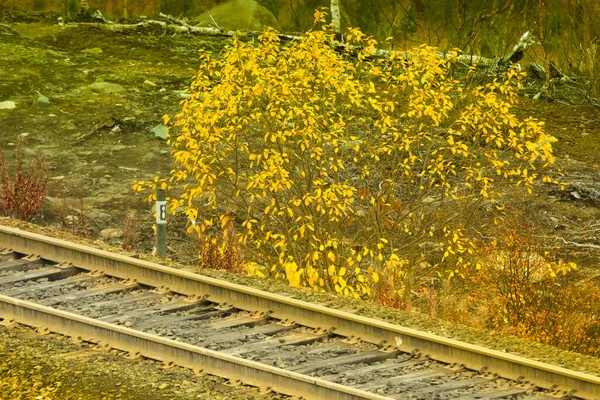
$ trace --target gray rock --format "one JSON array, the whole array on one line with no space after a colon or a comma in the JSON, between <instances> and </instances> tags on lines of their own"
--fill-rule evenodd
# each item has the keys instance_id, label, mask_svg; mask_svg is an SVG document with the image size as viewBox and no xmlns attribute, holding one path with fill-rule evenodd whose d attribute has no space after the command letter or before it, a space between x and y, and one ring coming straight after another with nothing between
<instances>
[{"instance_id":1,"label":"gray rock","mask_svg":"<svg viewBox=\"0 0 600 400\"><path fill-rule=\"evenodd\" d=\"M49 107L50 105L50 101L47 97L40 94L36 94L33 99L33 105L37 106L38 107Z\"/></svg>"},{"instance_id":2,"label":"gray rock","mask_svg":"<svg viewBox=\"0 0 600 400\"><path fill-rule=\"evenodd\" d=\"M67 215L65 219L67 223L72 224L73 224L79 221L79 217L74 215Z\"/></svg>"},{"instance_id":3,"label":"gray rock","mask_svg":"<svg viewBox=\"0 0 600 400\"><path fill-rule=\"evenodd\" d=\"M142 85L143 89L147 91L151 91L155 90L157 86L156 83L153 82L148 80L145 80Z\"/></svg>"},{"instance_id":4,"label":"gray rock","mask_svg":"<svg viewBox=\"0 0 600 400\"><path fill-rule=\"evenodd\" d=\"M122 86L118 84L107 82L97 82L85 87L84 90L95 93L103 94L107 94L120 93L125 91L126 89Z\"/></svg>"},{"instance_id":5,"label":"gray rock","mask_svg":"<svg viewBox=\"0 0 600 400\"><path fill-rule=\"evenodd\" d=\"M15 102L11 101L3 101L5 102L0 102L0 110L5 109L9 110L12 109L16 108L16 106Z\"/></svg>"},{"instance_id":6,"label":"gray rock","mask_svg":"<svg viewBox=\"0 0 600 400\"><path fill-rule=\"evenodd\" d=\"M122 230L114 228L105 228L107 229L103 229L100 233L101 238L105 240L116 239L122 238L123 234L124 234Z\"/></svg>"},{"instance_id":7,"label":"gray rock","mask_svg":"<svg viewBox=\"0 0 600 400\"><path fill-rule=\"evenodd\" d=\"M103 53L102 49L100 48L97 47L93 48L89 48L82 51L84 53L92 54L95 55L99 55Z\"/></svg>"},{"instance_id":8,"label":"gray rock","mask_svg":"<svg viewBox=\"0 0 600 400\"><path fill-rule=\"evenodd\" d=\"M112 151L121 151L123 150L135 148L137 146L132 146L120 144L117 144L110 147L108 148Z\"/></svg>"},{"instance_id":9,"label":"gray rock","mask_svg":"<svg viewBox=\"0 0 600 400\"><path fill-rule=\"evenodd\" d=\"M26 147L22 149L24 155L29 156L36 156L38 153L37 149Z\"/></svg>"},{"instance_id":10,"label":"gray rock","mask_svg":"<svg viewBox=\"0 0 600 400\"><path fill-rule=\"evenodd\" d=\"M175 91L179 98L184 99L188 99L190 96L190 94L184 91Z\"/></svg>"},{"instance_id":11,"label":"gray rock","mask_svg":"<svg viewBox=\"0 0 600 400\"><path fill-rule=\"evenodd\" d=\"M165 125L161 124L159 124L151 130L151 134L156 138L162 139L163 140L167 140L168 136L168 129Z\"/></svg>"}]
</instances>

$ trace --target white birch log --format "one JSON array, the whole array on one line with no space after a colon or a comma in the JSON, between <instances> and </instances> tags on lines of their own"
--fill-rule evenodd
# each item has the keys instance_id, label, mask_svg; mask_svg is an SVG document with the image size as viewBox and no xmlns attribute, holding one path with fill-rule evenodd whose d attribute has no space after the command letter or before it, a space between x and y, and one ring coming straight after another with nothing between
<instances>
[{"instance_id":1,"label":"white birch log","mask_svg":"<svg viewBox=\"0 0 600 400\"><path fill-rule=\"evenodd\" d=\"M341 23L340 4L340 0L331 0L330 5L331 16L334 29L336 33L341 33Z\"/></svg>"}]
</instances>

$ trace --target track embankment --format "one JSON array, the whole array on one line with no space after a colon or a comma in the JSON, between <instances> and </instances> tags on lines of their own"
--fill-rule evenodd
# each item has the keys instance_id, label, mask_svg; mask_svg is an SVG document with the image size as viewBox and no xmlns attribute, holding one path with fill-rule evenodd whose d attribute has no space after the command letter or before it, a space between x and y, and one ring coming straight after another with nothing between
<instances>
[{"instance_id":1,"label":"track embankment","mask_svg":"<svg viewBox=\"0 0 600 400\"><path fill-rule=\"evenodd\" d=\"M0 319L33 326L144 357L199 370L284 394L312 399L422 399L519 398L544 399L567 398L574 393L579 398L600 399L600 381L598 377L368 318L169 267L12 228L0 227L0 247L6 248L0 256Z\"/></svg>"}]
</instances>

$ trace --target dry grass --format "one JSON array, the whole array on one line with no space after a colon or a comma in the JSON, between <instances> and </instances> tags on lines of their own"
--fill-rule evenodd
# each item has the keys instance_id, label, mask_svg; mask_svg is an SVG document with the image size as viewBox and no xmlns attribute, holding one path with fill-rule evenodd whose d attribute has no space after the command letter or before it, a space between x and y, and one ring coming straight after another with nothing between
<instances>
[{"instance_id":1,"label":"dry grass","mask_svg":"<svg viewBox=\"0 0 600 400\"><path fill-rule=\"evenodd\" d=\"M125 217L123 228L123 237L122 248L126 251L134 251L135 247L139 240L139 224L137 220L136 215L133 211L128 211Z\"/></svg>"},{"instance_id":2,"label":"dry grass","mask_svg":"<svg viewBox=\"0 0 600 400\"><path fill-rule=\"evenodd\" d=\"M43 205L46 199L47 190L48 172L41 155L37 155L26 164L23 157L24 138L20 137L16 150L16 163L13 174L11 174L4 149L0 149L0 179L2 186L0 193L0 215L21 219L25 221L29 221Z\"/></svg>"}]
</instances>

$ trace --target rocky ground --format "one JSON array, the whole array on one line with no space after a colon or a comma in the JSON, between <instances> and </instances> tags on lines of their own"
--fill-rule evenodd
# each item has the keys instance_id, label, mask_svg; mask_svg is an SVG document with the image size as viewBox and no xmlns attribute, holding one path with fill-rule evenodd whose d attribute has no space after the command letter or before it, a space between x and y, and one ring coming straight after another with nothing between
<instances>
[{"instance_id":1,"label":"rocky ground","mask_svg":"<svg viewBox=\"0 0 600 400\"><path fill-rule=\"evenodd\" d=\"M203 49L217 52L229 42L222 38L176 36L165 35L162 31L127 35L101 31L88 28L62 27L53 21L0 24L0 121L3 127L0 133L0 144L6 151L8 160L14 159L18 137L26 138L25 156L42 153L50 171L49 200L34 222L45 225L60 223L59 214L73 215L67 221L76 225L71 230L80 230L80 208L83 200L87 231L96 238L104 228L121 228L124 215L130 210L137 210L140 218L149 217L149 209L143 198L130 190L135 179L149 179L157 172L168 173L170 166L162 115L176 113L198 62L198 50ZM151 225L145 224L146 231L150 233Z\"/></svg>"}]
</instances>

